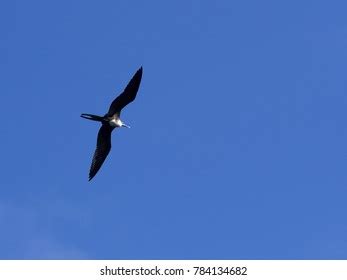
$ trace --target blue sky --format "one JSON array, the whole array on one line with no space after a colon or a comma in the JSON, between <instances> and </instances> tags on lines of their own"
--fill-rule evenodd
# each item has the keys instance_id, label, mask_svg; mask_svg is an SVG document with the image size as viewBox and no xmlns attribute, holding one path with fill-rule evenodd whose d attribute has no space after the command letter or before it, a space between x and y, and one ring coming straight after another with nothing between
<instances>
[{"instance_id":1,"label":"blue sky","mask_svg":"<svg viewBox=\"0 0 347 280\"><path fill-rule=\"evenodd\" d=\"M187 1L110 1L2 1L0 5L0 104L2 120L1 134L0 259L347 259L347 173L346 124L347 22L345 1ZM142 82L136 101L122 111L122 119L132 128L113 131L112 151L97 176L88 183L88 173L99 124L79 118L81 113L104 114L112 101L123 89L131 77L142 64L144 71Z\"/></svg>"}]
</instances>

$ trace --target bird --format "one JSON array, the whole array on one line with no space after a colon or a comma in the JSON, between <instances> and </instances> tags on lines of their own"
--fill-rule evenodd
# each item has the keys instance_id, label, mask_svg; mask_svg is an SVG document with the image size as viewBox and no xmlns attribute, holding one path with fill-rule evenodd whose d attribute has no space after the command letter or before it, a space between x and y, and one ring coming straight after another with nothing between
<instances>
[{"instance_id":1,"label":"bird","mask_svg":"<svg viewBox=\"0 0 347 280\"><path fill-rule=\"evenodd\" d=\"M103 164L111 149L111 134L114 129L122 127L131 128L120 119L122 109L130 103L135 100L141 82L143 69L142 65L136 72L120 95L114 99L109 108L108 112L104 116L100 116L96 115L83 113L81 116L83 118L94 121L101 122L101 126L98 133L96 148L92 160L89 173L89 182L95 176Z\"/></svg>"}]
</instances>

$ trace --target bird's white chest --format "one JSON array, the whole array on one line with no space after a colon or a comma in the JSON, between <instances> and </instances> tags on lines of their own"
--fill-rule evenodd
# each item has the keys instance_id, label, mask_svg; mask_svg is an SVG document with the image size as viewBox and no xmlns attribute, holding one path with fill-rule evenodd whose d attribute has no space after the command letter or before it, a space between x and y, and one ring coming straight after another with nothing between
<instances>
[{"instance_id":1,"label":"bird's white chest","mask_svg":"<svg viewBox=\"0 0 347 280\"><path fill-rule=\"evenodd\" d=\"M121 127L122 125L122 123L120 119L111 119L109 122L110 126L115 127Z\"/></svg>"}]
</instances>

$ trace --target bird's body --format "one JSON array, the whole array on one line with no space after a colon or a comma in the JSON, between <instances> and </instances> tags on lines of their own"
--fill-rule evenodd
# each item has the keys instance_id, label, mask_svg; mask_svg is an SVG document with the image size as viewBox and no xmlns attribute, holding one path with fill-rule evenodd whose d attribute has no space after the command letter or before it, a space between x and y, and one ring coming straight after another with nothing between
<instances>
[{"instance_id":1,"label":"bird's body","mask_svg":"<svg viewBox=\"0 0 347 280\"><path fill-rule=\"evenodd\" d=\"M122 125L122 123L120 119L118 117L117 119L115 115L114 117L109 120L109 124L110 126L115 128L117 127L121 127Z\"/></svg>"},{"instance_id":2,"label":"bird's body","mask_svg":"<svg viewBox=\"0 0 347 280\"><path fill-rule=\"evenodd\" d=\"M111 134L114 129L120 127L129 127L121 121L120 116L121 110L135 99L141 81L142 75L142 66L135 74L128 84L124 90L112 103L107 113L103 117L95 115L89 114L81 114L81 117L91 120L101 122L102 125L98 133L97 141L97 145L92 161L89 174L89 181L93 178L101 167L111 149Z\"/></svg>"}]
</instances>

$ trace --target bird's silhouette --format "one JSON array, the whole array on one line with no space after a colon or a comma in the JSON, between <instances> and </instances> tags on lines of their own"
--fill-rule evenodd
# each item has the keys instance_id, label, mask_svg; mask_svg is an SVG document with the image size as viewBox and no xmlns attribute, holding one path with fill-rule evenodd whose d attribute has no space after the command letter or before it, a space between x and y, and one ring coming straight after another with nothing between
<instances>
[{"instance_id":1,"label":"bird's silhouette","mask_svg":"<svg viewBox=\"0 0 347 280\"><path fill-rule=\"evenodd\" d=\"M139 88L142 76L143 69L139 68L121 94L112 102L108 111L104 116L101 116L89 114L81 114L81 117L90 120L97 121L102 123L101 127L98 132L96 149L94 153L90 169L89 176L89 181L94 177L101 167L105 160L111 149L111 134L114 129L120 127L125 127L129 128L129 126L123 123L120 118L121 110L135 99Z\"/></svg>"}]
</instances>

